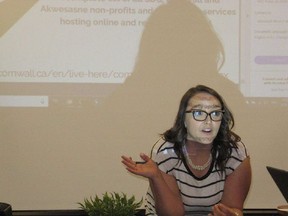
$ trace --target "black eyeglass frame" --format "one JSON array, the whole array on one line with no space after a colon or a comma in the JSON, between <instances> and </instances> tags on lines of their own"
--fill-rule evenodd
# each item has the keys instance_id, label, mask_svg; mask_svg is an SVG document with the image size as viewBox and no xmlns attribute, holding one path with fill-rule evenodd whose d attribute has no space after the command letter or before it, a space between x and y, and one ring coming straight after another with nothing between
<instances>
[{"instance_id":1,"label":"black eyeglass frame","mask_svg":"<svg viewBox=\"0 0 288 216\"><path fill-rule=\"evenodd\" d=\"M223 115L225 112L224 110L214 110L210 112L209 113L204 110L198 109L191 109L193 110L185 111L185 113L191 113L193 117L194 120L199 121L206 121L207 117L209 116L212 121L217 122L221 121L223 117ZM206 117L202 120L197 119L196 120L195 115L194 113L198 111L199 113L199 111L205 113L206 115ZM220 112L222 115L221 114L221 119L217 120L214 120L211 116L212 113L216 113L214 112Z\"/></svg>"}]
</instances>

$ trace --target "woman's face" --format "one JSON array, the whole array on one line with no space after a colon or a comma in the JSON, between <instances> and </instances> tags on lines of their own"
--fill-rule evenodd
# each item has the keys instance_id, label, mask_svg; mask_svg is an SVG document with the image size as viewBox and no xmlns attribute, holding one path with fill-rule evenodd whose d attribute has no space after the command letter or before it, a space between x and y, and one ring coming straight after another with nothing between
<instances>
[{"instance_id":1,"label":"woman's face","mask_svg":"<svg viewBox=\"0 0 288 216\"><path fill-rule=\"evenodd\" d=\"M203 120L206 114L202 110L209 114L210 113L204 121L198 121L193 118L193 113L189 112L185 114L185 126L187 130L187 140L194 141L203 144L211 144L217 135L221 124L221 120L219 121L213 121L210 116L213 115L212 117L217 120L221 119L222 114L221 110L222 108L220 103L218 99L211 95L207 93L198 93L191 98L190 97L186 111L190 111L193 110L195 118Z\"/></svg>"}]
</instances>

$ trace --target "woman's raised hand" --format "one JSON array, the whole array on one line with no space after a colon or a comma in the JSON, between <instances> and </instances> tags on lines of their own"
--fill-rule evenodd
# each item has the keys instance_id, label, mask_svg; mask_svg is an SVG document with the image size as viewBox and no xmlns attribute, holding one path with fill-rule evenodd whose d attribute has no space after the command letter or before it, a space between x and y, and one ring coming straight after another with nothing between
<instances>
[{"instance_id":1,"label":"woman's raised hand","mask_svg":"<svg viewBox=\"0 0 288 216\"><path fill-rule=\"evenodd\" d=\"M144 162L138 162L134 161L131 157L124 156L120 157L122 158L122 162L126 167L127 170L132 173L137 175L145 177L151 179L156 176L160 174L160 170L158 168L157 164L145 154L141 152L140 156L143 161Z\"/></svg>"}]
</instances>

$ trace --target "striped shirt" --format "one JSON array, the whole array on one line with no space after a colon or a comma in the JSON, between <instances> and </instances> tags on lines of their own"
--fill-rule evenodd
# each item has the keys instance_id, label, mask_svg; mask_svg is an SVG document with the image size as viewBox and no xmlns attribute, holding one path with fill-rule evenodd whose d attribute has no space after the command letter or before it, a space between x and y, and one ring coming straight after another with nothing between
<instances>
[{"instance_id":1,"label":"striped shirt","mask_svg":"<svg viewBox=\"0 0 288 216\"><path fill-rule=\"evenodd\" d=\"M241 142L237 142L238 149L233 148L231 155L228 160L225 167L225 174L221 175L215 164L211 166L207 174L200 178L196 177L190 170L186 162L180 162L173 148L173 144L168 142L158 142L157 145L153 149L153 159L158 165L159 169L168 174L174 176L177 182L181 195L186 214L184 215L206 215L211 212L212 206L220 202L224 190L225 178L235 170L248 155L245 145ZM151 215L156 216L156 214L153 196L150 188L149 188L146 195L145 201L146 215Z\"/></svg>"}]
</instances>

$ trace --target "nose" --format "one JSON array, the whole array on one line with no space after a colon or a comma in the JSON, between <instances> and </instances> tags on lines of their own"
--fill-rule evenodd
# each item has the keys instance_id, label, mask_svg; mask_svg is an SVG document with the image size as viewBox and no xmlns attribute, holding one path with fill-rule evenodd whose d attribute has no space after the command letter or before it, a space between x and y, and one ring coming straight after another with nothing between
<instances>
[{"instance_id":1,"label":"nose","mask_svg":"<svg viewBox=\"0 0 288 216\"><path fill-rule=\"evenodd\" d=\"M211 116L209 115L208 114L205 120L206 125L207 124L212 122Z\"/></svg>"}]
</instances>

